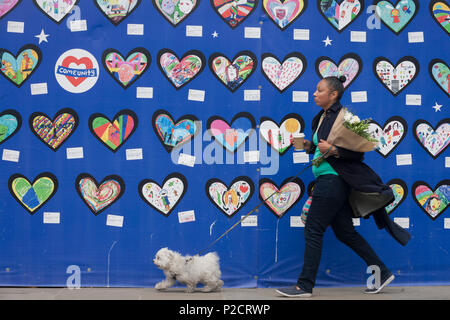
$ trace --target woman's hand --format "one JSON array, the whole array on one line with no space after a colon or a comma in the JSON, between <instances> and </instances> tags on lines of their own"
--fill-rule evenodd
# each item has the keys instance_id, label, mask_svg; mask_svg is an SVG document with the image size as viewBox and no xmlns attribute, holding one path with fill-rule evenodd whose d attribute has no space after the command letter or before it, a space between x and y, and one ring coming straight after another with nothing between
<instances>
[{"instance_id":1,"label":"woman's hand","mask_svg":"<svg viewBox=\"0 0 450 320\"><path fill-rule=\"evenodd\" d=\"M309 152L311 146L311 142L308 140L304 139L304 148L306 152Z\"/></svg>"},{"instance_id":2,"label":"woman's hand","mask_svg":"<svg viewBox=\"0 0 450 320\"><path fill-rule=\"evenodd\" d=\"M334 155L336 152L336 148L334 147L329 143L325 140L321 139L318 144L318 147L321 153L321 154L325 154L330 148L331 146L331 149L327 155L327 156Z\"/></svg>"}]
</instances>

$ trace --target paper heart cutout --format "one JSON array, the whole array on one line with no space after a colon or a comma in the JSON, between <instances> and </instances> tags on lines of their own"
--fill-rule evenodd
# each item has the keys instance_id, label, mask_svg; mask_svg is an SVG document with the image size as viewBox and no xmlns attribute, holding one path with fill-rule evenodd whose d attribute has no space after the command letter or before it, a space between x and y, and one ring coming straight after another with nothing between
<instances>
[{"instance_id":1,"label":"paper heart cutout","mask_svg":"<svg viewBox=\"0 0 450 320\"><path fill-rule=\"evenodd\" d=\"M436 186L433 191L427 183L423 181L418 181L414 183L411 190L414 200L419 206L432 220L436 220L449 206L450 200L450 180L445 179L439 182Z\"/></svg>"},{"instance_id":2,"label":"paper heart cutout","mask_svg":"<svg viewBox=\"0 0 450 320\"><path fill-rule=\"evenodd\" d=\"M413 19L417 13L419 9L419 2L416 0L398 0L395 6L389 1L382 1L378 0L373 3L376 5L376 11L375 9L377 15L383 23L385 25L393 32L398 35Z\"/></svg>"},{"instance_id":3,"label":"paper heart cutout","mask_svg":"<svg viewBox=\"0 0 450 320\"><path fill-rule=\"evenodd\" d=\"M326 20L336 31L341 32L351 24L357 17L363 13L364 4L364 0L344 0L339 2L335 0L330 1L328 0L317 0L319 11Z\"/></svg>"},{"instance_id":4,"label":"paper heart cutout","mask_svg":"<svg viewBox=\"0 0 450 320\"><path fill-rule=\"evenodd\" d=\"M362 69L362 62L361 58L357 55L353 53L350 53L343 56L340 60L338 65L330 58L325 56L319 57L316 61L315 65L316 71L319 77L323 78L331 76L337 76L335 77L345 76L346 80L343 84L345 89L357 78L360 73Z\"/></svg>"},{"instance_id":5,"label":"paper heart cutout","mask_svg":"<svg viewBox=\"0 0 450 320\"><path fill-rule=\"evenodd\" d=\"M159 68L163 74L176 89L180 89L191 81L202 72L206 64L204 55L199 50L191 50L186 52L182 57L180 61L175 53L169 49L163 49L159 51L157 58L157 63Z\"/></svg>"},{"instance_id":6,"label":"paper heart cutout","mask_svg":"<svg viewBox=\"0 0 450 320\"><path fill-rule=\"evenodd\" d=\"M398 116L393 116L386 121L382 128L375 120L371 120L368 131L374 139L376 139L380 142L375 150L386 159L389 155L399 144L405 137L408 129L407 122L402 118Z\"/></svg>"},{"instance_id":7,"label":"paper heart cutout","mask_svg":"<svg viewBox=\"0 0 450 320\"><path fill-rule=\"evenodd\" d=\"M241 0L237 1L233 0L210 0L213 9L219 16L223 20L233 29L243 22L250 14L254 12L258 4L258 0Z\"/></svg>"},{"instance_id":8,"label":"paper heart cutout","mask_svg":"<svg viewBox=\"0 0 450 320\"><path fill-rule=\"evenodd\" d=\"M403 180L399 179L393 179L386 183L389 186L393 192L394 196L394 200L392 203L385 207L387 214L392 214L393 211L400 206L400 205L405 199L408 192L408 189L406 184Z\"/></svg>"},{"instance_id":9,"label":"paper heart cutout","mask_svg":"<svg viewBox=\"0 0 450 320\"><path fill-rule=\"evenodd\" d=\"M98 0L94 0L94 3L97 7L108 20L116 26L122 22L126 18L141 4L141 0L115 0L114 4L110 1Z\"/></svg>"},{"instance_id":10,"label":"paper heart cutout","mask_svg":"<svg viewBox=\"0 0 450 320\"><path fill-rule=\"evenodd\" d=\"M298 80L305 71L306 67L306 59L301 53L293 52L285 56L282 63L273 55L269 53L262 54L261 68L265 77L281 92L285 91L289 87L296 81Z\"/></svg>"},{"instance_id":11,"label":"paper heart cutout","mask_svg":"<svg viewBox=\"0 0 450 320\"><path fill-rule=\"evenodd\" d=\"M398 61L395 67L392 62L388 59L384 57L379 57L374 60L373 67L373 71L376 77L389 92L396 96L406 88L417 76L419 72L419 64L417 60L413 57L409 56L405 56Z\"/></svg>"},{"instance_id":12,"label":"paper heart cutout","mask_svg":"<svg viewBox=\"0 0 450 320\"><path fill-rule=\"evenodd\" d=\"M22 123L22 119L19 113L11 109L0 112L0 144L4 143L18 132L20 128Z\"/></svg>"},{"instance_id":13,"label":"paper heart cutout","mask_svg":"<svg viewBox=\"0 0 450 320\"><path fill-rule=\"evenodd\" d=\"M192 115L185 115L181 117L175 122L170 114L170 113L164 110L159 110L154 113L152 121L153 128L158 138L167 152L171 152L175 148L180 146L194 138L194 137L200 130L200 126L195 122L199 121L198 118Z\"/></svg>"},{"instance_id":14,"label":"paper heart cutout","mask_svg":"<svg viewBox=\"0 0 450 320\"><path fill-rule=\"evenodd\" d=\"M178 1L166 0L152 0L154 8L171 24L171 25L175 27L181 22L185 19L196 9L199 4L200 0L182 0Z\"/></svg>"},{"instance_id":15,"label":"paper heart cutout","mask_svg":"<svg viewBox=\"0 0 450 320\"><path fill-rule=\"evenodd\" d=\"M246 112L240 112L233 117L230 123L229 123L220 116L214 116L208 119L207 124L207 128L211 136L213 136L215 140L227 150L234 153L253 133L255 129L255 121L252 115Z\"/></svg>"},{"instance_id":16,"label":"paper heart cutout","mask_svg":"<svg viewBox=\"0 0 450 320\"><path fill-rule=\"evenodd\" d=\"M181 173L172 173L165 178L161 187L158 183L150 179L145 179L140 182L138 188L138 192L141 198L148 204L166 217L169 216L177 204L183 197L187 190L188 183L186 178Z\"/></svg>"},{"instance_id":17,"label":"paper heart cutout","mask_svg":"<svg viewBox=\"0 0 450 320\"><path fill-rule=\"evenodd\" d=\"M435 159L441 154L449 147L450 143L450 118L442 119L437 125L435 130L428 121L420 119L416 121L413 126L413 133L414 137L425 150L429 154Z\"/></svg>"},{"instance_id":18,"label":"paper heart cutout","mask_svg":"<svg viewBox=\"0 0 450 320\"><path fill-rule=\"evenodd\" d=\"M123 194L125 190L125 185L121 177L116 175L110 175L105 177L99 184L94 177L86 173L82 173L75 179L75 188L78 194L94 215L97 215L106 209L119 199Z\"/></svg>"},{"instance_id":19,"label":"paper heart cutout","mask_svg":"<svg viewBox=\"0 0 450 320\"><path fill-rule=\"evenodd\" d=\"M262 117L260 120L260 134L263 139L275 150L281 155L285 154L290 147L293 143L293 135L297 133L303 132L305 125L303 118L299 115L295 113L291 113L285 116L284 116L280 123L277 123L273 120L267 117Z\"/></svg>"},{"instance_id":20,"label":"paper heart cutout","mask_svg":"<svg viewBox=\"0 0 450 320\"><path fill-rule=\"evenodd\" d=\"M73 8L78 4L79 0L55 0L51 1L43 0L33 0L34 4L39 10L53 21L60 24L67 15L71 13Z\"/></svg>"},{"instance_id":21,"label":"paper heart cutout","mask_svg":"<svg viewBox=\"0 0 450 320\"><path fill-rule=\"evenodd\" d=\"M447 32L447 34L450 34L450 21L448 17L450 16L450 6L446 1L436 0L431 0L429 6L430 12L432 16L434 19L443 30Z\"/></svg>"},{"instance_id":22,"label":"paper heart cutout","mask_svg":"<svg viewBox=\"0 0 450 320\"><path fill-rule=\"evenodd\" d=\"M16 7L21 1L22 0L10 0L8 1L4 1L0 2L0 19L2 19L4 17Z\"/></svg>"},{"instance_id":23,"label":"paper heart cutout","mask_svg":"<svg viewBox=\"0 0 450 320\"><path fill-rule=\"evenodd\" d=\"M283 181L281 188L275 185L272 180L265 178L261 179L259 183L259 196L262 201L264 201L265 206L278 218L280 218L301 199L305 191L304 185L302 181L298 178L296 178L291 181L291 177ZM278 193L274 193L278 191Z\"/></svg>"},{"instance_id":24,"label":"paper heart cutout","mask_svg":"<svg viewBox=\"0 0 450 320\"><path fill-rule=\"evenodd\" d=\"M232 181L229 186L225 185L220 179L215 178L208 180L205 186L206 195L216 207L228 217L231 218L247 203L254 193L254 185L252 180L246 176L239 176Z\"/></svg>"},{"instance_id":25,"label":"paper heart cutout","mask_svg":"<svg viewBox=\"0 0 450 320\"><path fill-rule=\"evenodd\" d=\"M58 111L52 121L45 113L37 112L32 113L29 119L29 125L33 133L47 146L53 151L57 151L68 138L73 134L77 127L79 122L77 113L73 110L69 108L66 108Z\"/></svg>"},{"instance_id":26,"label":"paper heart cutout","mask_svg":"<svg viewBox=\"0 0 450 320\"><path fill-rule=\"evenodd\" d=\"M257 66L257 60L255 55L249 51L240 51L233 59L232 63L227 57L220 53L213 53L209 59L209 67L214 76L228 89L232 92L236 91L253 73Z\"/></svg>"},{"instance_id":27,"label":"paper heart cutout","mask_svg":"<svg viewBox=\"0 0 450 320\"><path fill-rule=\"evenodd\" d=\"M44 172L35 177L34 181L31 184L26 177L20 174L15 174L10 177L8 183L9 190L12 196L17 200L19 204L31 214L33 214L39 210L56 192L58 187L58 180L52 173Z\"/></svg>"},{"instance_id":28,"label":"paper heart cutout","mask_svg":"<svg viewBox=\"0 0 450 320\"><path fill-rule=\"evenodd\" d=\"M307 0L286 0L282 1L278 0L263 0L263 9L270 19L274 22L276 26L282 30L286 29L289 25L295 21L305 10L307 6Z\"/></svg>"},{"instance_id":29,"label":"paper heart cutout","mask_svg":"<svg viewBox=\"0 0 450 320\"><path fill-rule=\"evenodd\" d=\"M137 129L138 121L137 115L133 111L128 109L125 109L118 112L114 117L112 122L104 115L100 113L96 113L90 116L89 121L89 128L92 134L104 145L113 152L117 152L119 149L134 132Z\"/></svg>"},{"instance_id":30,"label":"paper heart cutout","mask_svg":"<svg viewBox=\"0 0 450 320\"><path fill-rule=\"evenodd\" d=\"M127 54L125 59L122 54L114 49L109 49L105 50L102 56L102 62L105 69L122 88L126 89L142 76L147 70L151 62L151 54L144 48L139 47L134 49Z\"/></svg>"},{"instance_id":31,"label":"paper heart cutout","mask_svg":"<svg viewBox=\"0 0 450 320\"><path fill-rule=\"evenodd\" d=\"M450 69L446 63L443 60L439 59L434 59L430 62L429 67L429 72L433 80L438 86L441 89L450 97Z\"/></svg>"},{"instance_id":32,"label":"paper heart cutout","mask_svg":"<svg viewBox=\"0 0 450 320\"><path fill-rule=\"evenodd\" d=\"M17 56L15 56L7 50L0 48L0 54L1 74L8 80L18 87L20 87L32 74L37 69L41 62L42 58L41 50L37 46L30 44L28 44L19 49Z\"/></svg>"}]
</instances>

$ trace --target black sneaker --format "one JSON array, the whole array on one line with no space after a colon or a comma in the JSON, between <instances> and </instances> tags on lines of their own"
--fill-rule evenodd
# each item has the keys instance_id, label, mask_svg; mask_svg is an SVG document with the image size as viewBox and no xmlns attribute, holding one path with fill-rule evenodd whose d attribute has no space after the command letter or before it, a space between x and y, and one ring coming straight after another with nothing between
<instances>
[{"instance_id":1,"label":"black sneaker","mask_svg":"<svg viewBox=\"0 0 450 320\"><path fill-rule=\"evenodd\" d=\"M305 290L300 289L295 286L285 288L277 289L276 288L276 292L281 295L286 297L290 297L307 298L312 296L312 293L304 291Z\"/></svg>"},{"instance_id":2,"label":"black sneaker","mask_svg":"<svg viewBox=\"0 0 450 320\"><path fill-rule=\"evenodd\" d=\"M374 294L378 293L385 287L395 279L395 278L394 274L390 273L389 273L384 277L382 278L380 286L377 288L375 285L373 288L369 288L365 289L364 293L370 294Z\"/></svg>"}]
</instances>

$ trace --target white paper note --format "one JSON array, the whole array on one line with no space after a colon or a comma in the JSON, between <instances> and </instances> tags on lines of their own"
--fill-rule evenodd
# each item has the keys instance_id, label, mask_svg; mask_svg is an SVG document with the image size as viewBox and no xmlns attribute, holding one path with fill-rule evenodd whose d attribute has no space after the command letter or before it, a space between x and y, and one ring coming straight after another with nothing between
<instances>
[{"instance_id":1,"label":"white paper note","mask_svg":"<svg viewBox=\"0 0 450 320\"><path fill-rule=\"evenodd\" d=\"M245 27L244 32L244 38L250 38L257 39L261 38L261 28L259 27Z\"/></svg>"},{"instance_id":2,"label":"white paper note","mask_svg":"<svg viewBox=\"0 0 450 320\"><path fill-rule=\"evenodd\" d=\"M293 39L296 40L310 40L310 30L308 29L294 29L293 34Z\"/></svg>"},{"instance_id":3,"label":"white paper note","mask_svg":"<svg viewBox=\"0 0 450 320\"><path fill-rule=\"evenodd\" d=\"M195 163L195 156L192 156L187 154L181 153L179 156L178 160L178 164L184 165L188 166L193 167Z\"/></svg>"},{"instance_id":4,"label":"white paper note","mask_svg":"<svg viewBox=\"0 0 450 320\"><path fill-rule=\"evenodd\" d=\"M194 210L190 210L188 211L183 211L178 213L179 223L183 223L196 221L195 220L195 214Z\"/></svg>"},{"instance_id":5,"label":"white paper note","mask_svg":"<svg viewBox=\"0 0 450 320\"><path fill-rule=\"evenodd\" d=\"M137 87L136 94L136 98L145 99L152 99L153 97L153 87Z\"/></svg>"},{"instance_id":6,"label":"white paper note","mask_svg":"<svg viewBox=\"0 0 450 320\"><path fill-rule=\"evenodd\" d=\"M309 161L309 154L308 154L305 152L295 152L294 150L293 155L293 163L308 163Z\"/></svg>"},{"instance_id":7,"label":"white paper note","mask_svg":"<svg viewBox=\"0 0 450 320\"><path fill-rule=\"evenodd\" d=\"M46 224L59 224L60 222L60 212L44 212L43 217L43 223Z\"/></svg>"},{"instance_id":8,"label":"white paper note","mask_svg":"<svg viewBox=\"0 0 450 320\"><path fill-rule=\"evenodd\" d=\"M31 95L39 95L48 94L48 92L47 83L34 83L30 85L31 91Z\"/></svg>"},{"instance_id":9,"label":"white paper note","mask_svg":"<svg viewBox=\"0 0 450 320\"><path fill-rule=\"evenodd\" d=\"M450 218L444 218L444 229L450 229Z\"/></svg>"},{"instance_id":10,"label":"white paper note","mask_svg":"<svg viewBox=\"0 0 450 320\"><path fill-rule=\"evenodd\" d=\"M141 160L143 159L143 155L142 148L136 148L134 149L126 149L126 160Z\"/></svg>"},{"instance_id":11,"label":"white paper note","mask_svg":"<svg viewBox=\"0 0 450 320\"><path fill-rule=\"evenodd\" d=\"M19 162L20 152L20 151L5 149L3 151L2 160L7 161L15 162Z\"/></svg>"},{"instance_id":12,"label":"white paper note","mask_svg":"<svg viewBox=\"0 0 450 320\"><path fill-rule=\"evenodd\" d=\"M258 225L257 222L258 219L257 215L250 215L245 218L245 219L241 221L241 226L244 227L256 227ZM245 216L241 216L241 220L243 217Z\"/></svg>"},{"instance_id":13,"label":"white paper note","mask_svg":"<svg viewBox=\"0 0 450 320\"><path fill-rule=\"evenodd\" d=\"M446 168L450 168L450 157L445 157L445 166Z\"/></svg>"},{"instance_id":14,"label":"white paper note","mask_svg":"<svg viewBox=\"0 0 450 320\"><path fill-rule=\"evenodd\" d=\"M396 155L396 162L397 166L408 165L412 165L412 155L410 154L399 154L401 155Z\"/></svg>"},{"instance_id":15,"label":"white paper note","mask_svg":"<svg viewBox=\"0 0 450 320\"><path fill-rule=\"evenodd\" d=\"M395 219L394 217L394 222L401 226L403 228L404 228L408 229L409 227L409 218L405 217L399 218L401 217L396 217Z\"/></svg>"},{"instance_id":16,"label":"white paper note","mask_svg":"<svg viewBox=\"0 0 450 320\"><path fill-rule=\"evenodd\" d=\"M354 91L356 92L351 92L351 97L352 103L363 102L367 102L367 91Z\"/></svg>"},{"instance_id":17,"label":"white paper note","mask_svg":"<svg viewBox=\"0 0 450 320\"><path fill-rule=\"evenodd\" d=\"M189 37L202 37L202 26L192 25L187 25L186 28L186 36Z\"/></svg>"},{"instance_id":18,"label":"white paper note","mask_svg":"<svg viewBox=\"0 0 450 320\"><path fill-rule=\"evenodd\" d=\"M115 215L108 214L107 217L106 225L109 226L119 227L123 227L123 222L124 218L123 216Z\"/></svg>"},{"instance_id":19,"label":"white paper note","mask_svg":"<svg viewBox=\"0 0 450 320\"><path fill-rule=\"evenodd\" d=\"M70 22L70 28L71 32L87 31L87 21L85 20L73 20L71 21Z\"/></svg>"},{"instance_id":20,"label":"white paper note","mask_svg":"<svg viewBox=\"0 0 450 320\"><path fill-rule=\"evenodd\" d=\"M144 35L144 25L142 24L128 24L127 27L127 35Z\"/></svg>"},{"instance_id":21,"label":"white paper note","mask_svg":"<svg viewBox=\"0 0 450 320\"><path fill-rule=\"evenodd\" d=\"M351 31L351 36L350 41L353 42L366 42L366 32L364 31Z\"/></svg>"},{"instance_id":22,"label":"white paper note","mask_svg":"<svg viewBox=\"0 0 450 320\"><path fill-rule=\"evenodd\" d=\"M16 21L8 21L7 24L7 32L12 33L24 33L24 22Z\"/></svg>"},{"instance_id":23,"label":"white paper note","mask_svg":"<svg viewBox=\"0 0 450 320\"><path fill-rule=\"evenodd\" d=\"M244 101L260 101L260 90L244 90Z\"/></svg>"},{"instance_id":24,"label":"white paper note","mask_svg":"<svg viewBox=\"0 0 450 320\"><path fill-rule=\"evenodd\" d=\"M422 32L408 32L408 42L411 43L423 43L424 41L424 33Z\"/></svg>"},{"instance_id":25,"label":"white paper note","mask_svg":"<svg viewBox=\"0 0 450 320\"><path fill-rule=\"evenodd\" d=\"M81 159L85 156L84 155L83 147L75 147L73 148L67 148L66 151L66 155L67 159Z\"/></svg>"},{"instance_id":26,"label":"white paper note","mask_svg":"<svg viewBox=\"0 0 450 320\"><path fill-rule=\"evenodd\" d=\"M302 221L300 216L291 216L290 219L290 227L305 227L304 223Z\"/></svg>"},{"instance_id":27,"label":"white paper note","mask_svg":"<svg viewBox=\"0 0 450 320\"><path fill-rule=\"evenodd\" d=\"M244 154L244 162L246 162L255 163L259 161L259 151L245 151Z\"/></svg>"},{"instance_id":28,"label":"white paper note","mask_svg":"<svg viewBox=\"0 0 450 320\"><path fill-rule=\"evenodd\" d=\"M307 91L293 91L292 94L292 101L295 102L308 102L309 100L309 92Z\"/></svg>"},{"instance_id":29,"label":"white paper note","mask_svg":"<svg viewBox=\"0 0 450 320\"><path fill-rule=\"evenodd\" d=\"M422 105L422 97L421 95L417 95L407 94L406 97L406 105L415 105L419 106Z\"/></svg>"},{"instance_id":30,"label":"white paper note","mask_svg":"<svg viewBox=\"0 0 450 320\"><path fill-rule=\"evenodd\" d=\"M195 101L204 102L205 96L205 92L206 91L202 90L189 89L188 98L188 100Z\"/></svg>"}]
</instances>

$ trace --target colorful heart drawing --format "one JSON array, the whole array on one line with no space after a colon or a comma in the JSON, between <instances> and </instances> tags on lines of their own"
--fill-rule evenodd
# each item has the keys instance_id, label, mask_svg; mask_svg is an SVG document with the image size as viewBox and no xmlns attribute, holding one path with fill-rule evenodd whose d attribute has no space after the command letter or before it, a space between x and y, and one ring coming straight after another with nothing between
<instances>
[{"instance_id":1,"label":"colorful heart drawing","mask_svg":"<svg viewBox=\"0 0 450 320\"><path fill-rule=\"evenodd\" d=\"M141 4L141 0L116 0L112 1L98 0L94 0L94 3L107 19L116 26L122 22L126 18Z\"/></svg>"},{"instance_id":2,"label":"colorful heart drawing","mask_svg":"<svg viewBox=\"0 0 450 320\"><path fill-rule=\"evenodd\" d=\"M209 118L207 122L207 128L211 136L221 145L227 150L234 153L255 131L255 121L252 115L246 112L240 112L233 117L230 123L229 123L220 116L214 116Z\"/></svg>"},{"instance_id":3,"label":"colorful heart drawing","mask_svg":"<svg viewBox=\"0 0 450 320\"><path fill-rule=\"evenodd\" d=\"M262 54L261 60L261 67L263 75L274 85L277 90L281 93L289 87L302 76L306 69L306 58L300 53L296 52L292 52L284 57L282 64L275 56L270 53L266 53Z\"/></svg>"},{"instance_id":4,"label":"colorful heart drawing","mask_svg":"<svg viewBox=\"0 0 450 320\"><path fill-rule=\"evenodd\" d=\"M379 125L375 120L371 120L368 130L372 137L373 138L380 142L375 150L386 159L389 155L399 144L405 137L408 129L407 122L402 118L398 116L393 116L386 121L383 127Z\"/></svg>"},{"instance_id":5,"label":"colorful heart drawing","mask_svg":"<svg viewBox=\"0 0 450 320\"><path fill-rule=\"evenodd\" d=\"M4 143L18 132L21 127L22 123L22 119L20 114L17 111L10 109L0 112L0 144Z\"/></svg>"},{"instance_id":6,"label":"colorful heart drawing","mask_svg":"<svg viewBox=\"0 0 450 320\"><path fill-rule=\"evenodd\" d=\"M431 0L429 6L430 12L432 16L441 28L449 34L450 34L450 18L449 20L450 12L450 6L446 1L436 0Z\"/></svg>"},{"instance_id":7,"label":"colorful heart drawing","mask_svg":"<svg viewBox=\"0 0 450 320\"><path fill-rule=\"evenodd\" d=\"M433 191L427 183L423 181L418 181L413 184L412 189L412 193L414 200L420 207L432 220L436 220L448 207L450 203L450 180L445 179L439 182L436 186Z\"/></svg>"},{"instance_id":8,"label":"colorful heart drawing","mask_svg":"<svg viewBox=\"0 0 450 320\"><path fill-rule=\"evenodd\" d=\"M247 203L254 193L254 183L248 176L239 176L233 180L229 186L225 185L220 179L214 178L208 180L205 186L206 195L216 207L228 217L231 218Z\"/></svg>"},{"instance_id":9,"label":"colorful heart drawing","mask_svg":"<svg viewBox=\"0 0 450 320\"><path fill-rule=\"evenodd\" d=\"M15 56L7 50L0 48L1 74L8 80L18 87L20 87L32 74L37 69L40 64L42 60L42 56L41 51L36 45L28 44L19 49L17 56Z\"/></svg>"},{"instance_id":10,"label":"colorful heart drawing","mask_svg":"<svg viewBox=\"0 0 450 320\"><path fill-rule=\"evenodd\" d=\"M393 32L398 35L413 19L417 13L419 9L419 2L416 0L398 0L395 6L389 1L382 1L378 0L373 3L376 5L376 14L385 25Z\"/></svg>"},{"instance_id":11,"label":"colorful heart drawing","mask_svg":"<svg viewBox=\"0 0 450 320\"><path fill-rule=\"evenodd\" d=\"M388 59L384 57L379 57L374 60L373 67L373 71L376 77L388 91L395 96L396 96L406 88L417 76L419 72L419 64L417 60L413 57L409 56L405 56L398 61L395 67L392 62Z\"/></svg>"},{"instance_id":12,"label":"colorful heart drawing","mask_svg":"<svg viewBox=\"0 0 450 320\"><path fill-rule=\"evenodd\" d=\"M46 114L39 112L32 113L29 119L29 125L33 133L47 146L53 151L57 151L62 145L75 131L79 122L77 113L68 107L57 112L52 121Z\"/></svg>"},{"instance_id":13,"label":"colorful heart drawing","mask_svg":"<svg viewBox=\"0 0 450 320\"><path fill-rule=\"evenodd\" d=\"M99 184L94 177L87 173L82 173L75 179L75 188L78 194L94 215L97 215L106 209L119 199L123 194L125 190L125 185L123 180L120 176L114 175L106 176Z\"/></svg>"},{"instance_id":14,"label":"colorful heart drawing","mask_svg":"<svg viewBox=\"0 0 450 320\"><path fill-rule=\"evenodd\" d=\"M413 126L413 133L414 137L425 150L434 160L441 154L449 147L450 143L450 118L446 118L438 122L435 130L433 127L428 121L420 119L415 122Z\"/></svg>"},{"instance_id":15,"label":"colorful heart drawing","mask_svg":"<svg viewBox=\"0 0 450 320\"><path fill-rule=\"evenodd\" d=\"M206 61L204 56L199 50L191 50L186 52L182 57L180 61L175 53L169 49L163 49L159 51L157 58L157 64L162 73L177 90L180 89L191 81L201 73L205 67Z\"/></svg>"},{"instance_id":16,"label":"colorful heart drawing","mask_svg":"<svg viewBox=\"0 0 450 320\"><path fill-rule=\"evenodd\" d=\"M0 19L2 19L4 17L16 7L21 1L22 0L2 0L4 1L0 1Z\"/></svg>"},{"instance_id":17,"label":"colorful heart drawing","mask_svg":"<svg viewBox=\"0 0 450 320\"><path fill-rule=\"evenodd\" d=\"M263 0L263 9L270 19L274 22L276 26L282 30L284 30L298 18L305 10L307 6L307 0Z\"/></svg>"},{"instance_id":18,"label":"colorful heart drawing","mask_svg":"<svg viewBox=\"0 0 450 320\"><path fill-rule=\"evenodd\" d=\"M214 76L228 89L232 92L236 91L253 73L257 66L257 58L251 51L240 51L233 59L232 63L227 57L220 53L213 53L209 59L209 67Z\"/></svg>"},{"instance_id":19,"label":"colorful heart drawing","mask_svg":"<svg viewBox=\"0 0 450 320\"><path fill-rule=\"evenodd\" d=\"M126 89L130 86L144 74L150 66L151 60L151 54L144 48L139 47L134 49L127 54L125 59L119 52L114 49L109 49L105 50L102 56L102 62L105 69L122 88Z\"/></svg>"},{"instance_id":20,"label":"colorful heart drawing","mask_svg":"<svg viewBox=\"0 0 450 320\"><path fill-rule=\"evenodd\" d=\"M362 70L362 62L361 58L357 55L353 53L350 53L343 56L340 60L338 65L330 58L325 56L319 57L316 61L315 65L316 71L320 78L323 78L331 76L337 76L335 77L345 76L346 80L343 84L345 90L358 76Z\"/></svg>"},{"instance_id":21,"label":"colorful heart drawing","mask_svg":"<svg viewBox=\"0 0 450 320\"><path fill-rule=\"evenodd\" d=\"M167 0L152 0L154 6L156 10L162 14L162 15L171 25L175 27L184 20L196 9L200 2L200 0L181 0L177 1Z\"/></svg>"},{"instance_id":22,"label":"colorful heart drawing","mask_svg":"<svg viewBox=\"0 0 450 320\"><path fill-rule=\"evenodd\" d=\"M36 7L43 13L53 21L59 25L67 15L71 13L73 8L78 4L79 0L55 0L51 1L41 0L33 0Z\"/></svg>"},{"instance_id":23,"label":"colorful heart drawing","mask_svg":"<svg viewBox=\"0 0 450 320\"><path fill-rule=\"evenodd\" d=\"M450 69L446 63L443 60L439 59L433 59L429 64L429 71L430 75L433 80L439 87L441 89L450 97Z\"/></svg>"},{"instance_id":24,"label":"colorful heart drawing","mask_svg":"<svg viewBox=\"0 0 450 320\"><path fill-rule=\"evenodd\" d=\"M254 12L258 4L258 0L241 0L237 1L233 0L210 0L213 9L219 16L223 20L233 29L243 22L250 14Z\"/></svg>"},{"instance_id":25,"label":"colorful heart drawing","mask_svg":"<svg viewBox=\"0 0 450 320\"><path fill-rule=\"evenodd\" d=\"M336 31L341 32L351 24L357 17L363 13L364 4L364 0L344 0L339 3L335 0L317 0L317 4L320 9L319 11L322 15L331 25Z\"/></svg>"},{"instance_id":26,"label":"colorful heart drawing","mask_svg":"<svg viewBox=\"0 0 450 320\"><path fill-rule=\"evenodd\" d=\"M183 197L187 190L188 185L187 180L181 173L172 173L165 178L162 184L162 187L156 182L150 179L145 179L140 182L138 186L138 192L141 198L148 204L164 216L168 217L178 203Z\"/></svg>"},{"instance_id":27,"label":"colorful heart drawing","mask_svg":"<svg viewBox=\"0 0 450 320\"><path fill-rule=\"evenodd\" d=\"M271 119L267 117L262 117L260 120L260 134L263 139L275 150L281 155L284 155L293 143L293 135L299 133L303 132L305 125L303 118L299 115L295 113L290 113L283 117L280 124Z\"/></svg>"},{"instance_id":28,"label":"colorful heart drawing","mask_svg":"<svg viewBox=\"0 0 450 320\"><path fill-rule=\"evenodd\" d=\"M265 206L278 218L280 218L301 199L305 191L304 184L298 177L294 179L291 177L283 181L281 188L277 187L270 179L264 178L259 180L259 196L262 201L264 201Z\"/></svg>"},{"instance_id":29,"label":"colorful heart drawing","mask_svg":"<svg viewBox=\"0 0 450 320\"><path fill-rule=\"evenodd\" d=\"M26 177L20 174L14 174L9 179L8 185L11 195L17 200L19 204L31 214L36 213L56 192L58 188L58 180L51 172L44 172L35 177L34 181L31 184Z\"/></svg>"},{"instance_id":30,"label":"colorful heart drawing","mask_svg":"<svg viewBox=\"0 0 450 320\"><path fill-rule=\"evenodd\" d=\"M153 115L152 122L153 128L158 138L167 152L171 152L175 148L180 146L194 138L196 134L200 131L200 125L196 124L199 122L198 118L192 115L185 115L181 117L175 122L169 112L164 110L157 110Z\"/></svg>"},{"instance_id":31,"label":"colorful heart drawing","mask_svg":"<svg viewBox=\"0 0 450 320\"><path fill-rule=\"evenodd\" d=\"M399 179L393 179L386 183L392 190L394 195L394 200L392 203L385 207L387 214L391 214L394 210L400 206L400 205L405 199L408 192L408 189L406 184L403 180Z\"/></svg>"},{"instance_id":32,"label":"colorful heart drawing","mask_svg":"<svg viewBox=\"0 0 450 320\"><path fill-rule=\"evenodd\" d=\"M120 111L113 117L113 121L110 121L105 115L98 113L91 115L89 119L89 128L92 134L104 145L113 152L117 152L119 149L134 132L137 128L138 124L138 116L131 110L125 109Z\"/></svg>"}]
</instances>

